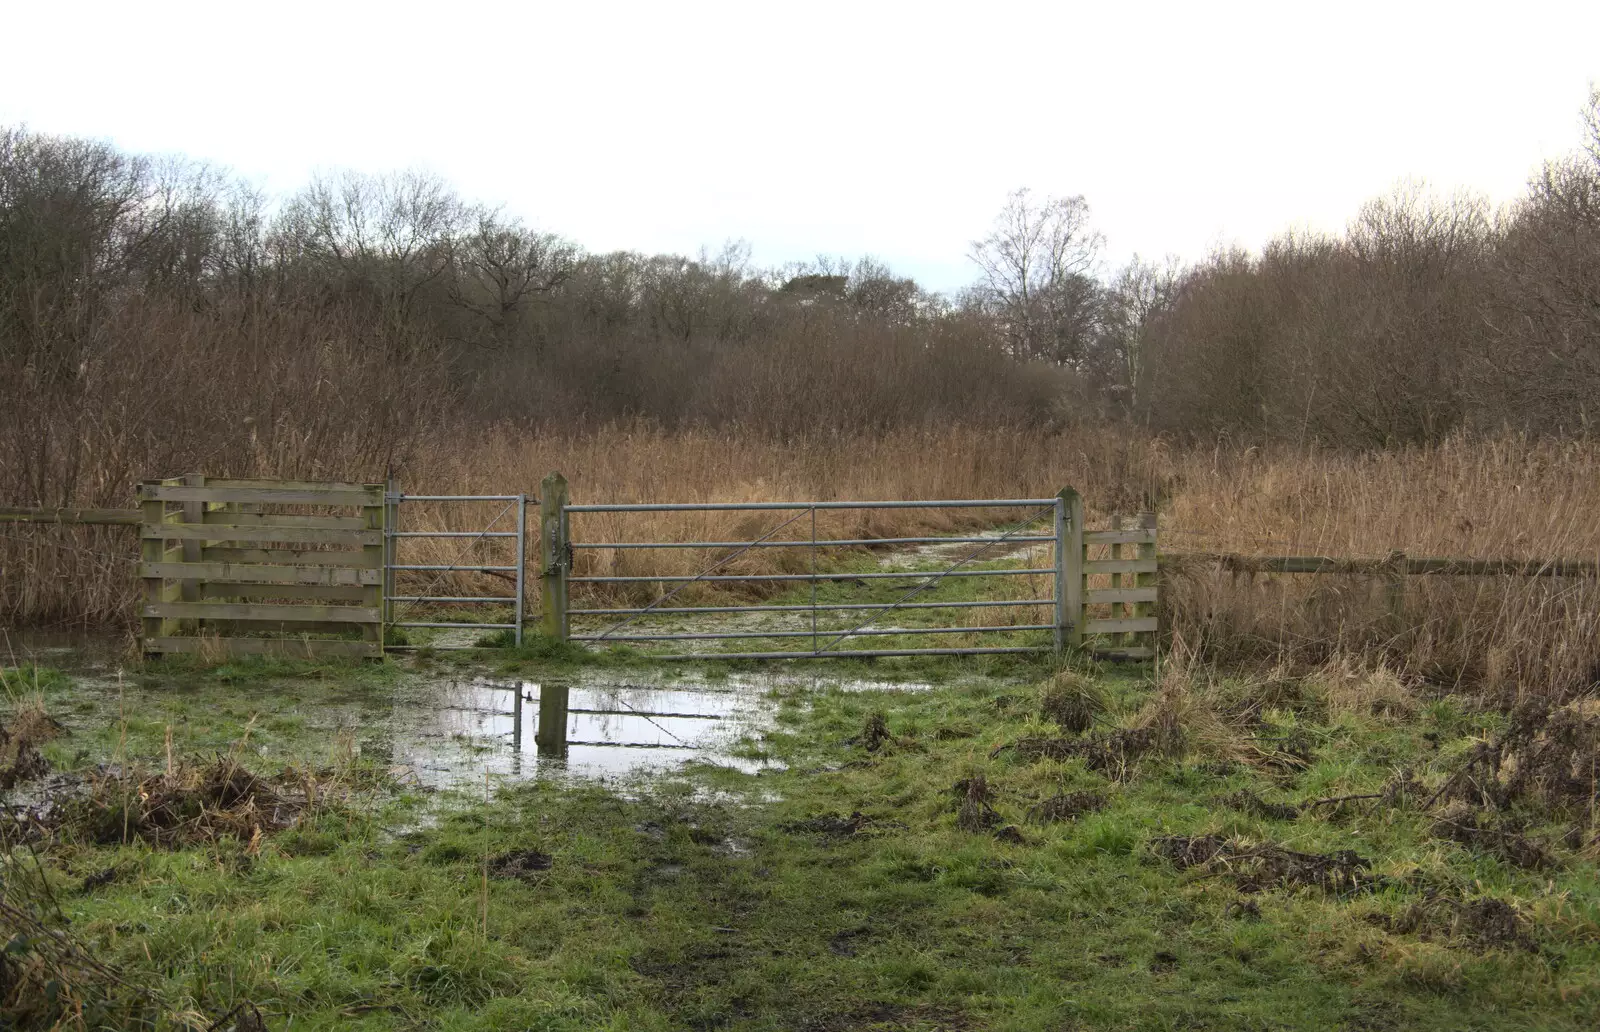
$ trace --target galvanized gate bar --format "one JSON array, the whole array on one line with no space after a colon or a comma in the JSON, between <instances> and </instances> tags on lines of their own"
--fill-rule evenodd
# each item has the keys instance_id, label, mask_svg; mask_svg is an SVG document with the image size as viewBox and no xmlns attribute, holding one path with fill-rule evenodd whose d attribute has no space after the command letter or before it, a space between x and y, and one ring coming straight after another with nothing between
<instances>
[{"instance_id":1,"label":"galvanized gate bar","mask_svg":"<svg viewBox=\"0 0 1600 1032\"><path fill-rule=\"evenodd\" d=\"M659 635L606 636L592 635L571 635L569 641L601 641L616 642L641 641L794 638L815 637L813 630L804 631L690 632ZM948 626L851 630L847 628L823 628L821 634L833 634L842 631L841 638L868 636L884 636L1053 630L1054 624L1035 624L1029 625L971 626Z\"/></svg>"},{"instance_id":2,"label":"galvanized gate bar","mask_svg":"<svg viewBox=\"0 0 1600 1032\"><path fill-rule=\"evenodd\" d=\"M570 615L598 615L661 614L689 615L700 613L847 611L852 610L874 610L884 608L882 603L840 603L836 604L818 604L725 606L593 609L568 609ZM928 609L1045 606L1055 606L1054 598L1039 599L906 603L897 608L904 609Z\"/></svg>"},{"instance_id":3,"label":"galvanized gate bar","mask_svg":"<svg viewBox=\"0 0 1600 1032\"><path fill-rule=\"evenodd\" d=\"M767 548L828 546L837 547L918 544L984 543L1000 539L991 537L913 537L858 539L819 539L762 541L684 542L616 542L572 543L571 548L602 549L710 548ZM1008 539L1008 543L1054 543L1054 536L1027 536Z\"/></svg>"},{"instance_id":4,"label":"galvanized gate bar","mask_svg":"<svg viewBox=\"0 0 1600 1032\"><path fill-rule=\"evenodd\" d=\"M1009 508L1050 506L1055 504L1055 498L1035 499L876 501L847 501L794 503L774 502L728 503L629 503L565 506L567 512L625 512L807 510L925 508Z\"/></svg>"},{"instance_id":5,"label":"galvanized gate bar","mask_svg":"<svg viewBox=\"0 0 1600 1032\"><path fill-rule=\"evenodd\" d=\"M948 572L930 571L914 571L899 573L772 574L766 575L707 575L699 576L677 575L600 576L568 577L569 583L684 582L709 581L769 582L774 581L849 581L874 579L907 580L943 577L965 577L1055 575L1055 568L1023 568L1017 569L977 570Z\"/></svg>"}]
</instances>

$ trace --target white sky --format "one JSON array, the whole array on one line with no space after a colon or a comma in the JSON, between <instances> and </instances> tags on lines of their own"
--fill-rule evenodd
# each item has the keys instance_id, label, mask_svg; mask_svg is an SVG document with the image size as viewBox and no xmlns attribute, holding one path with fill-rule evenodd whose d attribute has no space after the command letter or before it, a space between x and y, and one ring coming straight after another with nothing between
<instances>
[{"instance_id":1,"label":"white sky","mask_svg":"<svg viewBox=\"0 0 1600 1032\"><path fill-rule=\"evenodd\" d=\"M956 289L975 278L965 254L1013 187L1087 196L1115 261L1134 253L1198 258L1218 243L1256 246L1286 226L1340 227L1366 199L1409 177L1509 200L1540 161L1573 150L1579 139L1577 112L1600 69L1600 3L952 3L700 3L282 2L118 3L0 0L6 44L0 66L0 123L109 139L130 151L182 153L224 164L276 193L296 189L314 170L424 168L446 176L466 198L494 203L591 248L690 252L742 237L763 265L824 255L875 256L935 289Z\"/></svg>"}]
</instances>

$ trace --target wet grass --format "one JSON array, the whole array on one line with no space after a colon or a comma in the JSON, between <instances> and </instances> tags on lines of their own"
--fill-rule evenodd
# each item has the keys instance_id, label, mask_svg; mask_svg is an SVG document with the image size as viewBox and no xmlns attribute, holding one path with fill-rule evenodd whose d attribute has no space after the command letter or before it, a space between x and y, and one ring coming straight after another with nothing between
<instances>
[{"instance_id":1,"label":"wet grass","mask_svg":"<svg viewBox=\"0 0 1600 1032\"><path fill-rule=\"evenodd\" d=\"M1059 699L1083 678L1046 683L1037 669L981 675L946 666L932 690L775 688L776 727L744 749L784 764L756 775L702 764L653 782L606 787L548 779L448 794L393 790L360 804L312 814L252 843L223 836L198 845L100 844L67 835L41 849L56 895L78 941L158 998L165 1028L253 1001L273 1028L318 1029L1501 1029L1590 1027L1600 987L1600 911L1589 815L1517 810L1524 836L1539 840L1549 862L1523 868L1483 842L1442 833L1427 799L1488 742L1508 738L1508 717L1461 702L1332 681L1149 683L1139 671L1096 671L1090 726ZM73 710L74 686L55 674L35 678L69 733L43 747L57 767L91 766L118 751L157 764L171 746L180 755L224 749L259 765L338 752L355 732L374 772L384 765L369 727L410 672L246 670L140 694L120 715ZM1023 750L1017 742L1078 742L1154 728L1105 764L1070 748Z\"/></svg>"}]
</instances>

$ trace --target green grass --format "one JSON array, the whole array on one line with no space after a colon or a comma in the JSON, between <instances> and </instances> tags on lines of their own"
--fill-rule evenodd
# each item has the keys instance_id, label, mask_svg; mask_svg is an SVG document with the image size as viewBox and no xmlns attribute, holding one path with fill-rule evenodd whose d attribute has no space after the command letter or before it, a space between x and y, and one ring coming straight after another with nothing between
<instances>
[{"instance_id":1,"label":"green grass","mask_svg":"<svg viewBox=\"0 0 1600 1032\"><path fill-rule=\"evenodd\" d=\"M162 999L165 1011L216 1014L252 999L278 1027L390 1030L657 1029L1590 1029L1600 980L1600 898L1592 859L1557 843L1555 869L1529 872L1435 835L1416 805L1351 804L1286 821L1258 818L1219 801L1244 789L1278 802L1376 790L1402 768L1435 785L1458 756L1500 720L1449 700L1424 704L1413 717L1331 714L1316 699L1267 711L1257 744L1298 737L1311 761L1297 774L1226 762L1204 749L1173 759L1144 758L1120 781L1088 770L1081 760L1027 762L998 747L1025 735L1056 733L1038 714L1037 669L958 677L950 666L931 691L780 689L775 729L747 747L787 765L755 776L706 765L627 791L549 780L506 786L486 805L480 791L439 797L396 792L267 839L254 857L236 842L175 851L60 843L45 854L74 933ZM245 730L273 756L325 754L341 720L375 712L410 683L402 672L355 685L312 677L205 680L171 692L142 694L124 743L130 754L159 758L168 724L181 751L223 748ZM1378 892L1336 896L1315 887L1244 892L1225 871L1179 870L1150 849L1155 836L1207 832L1310 851L1356 850L1392 881ZM1510 901L1525 915L1532 948L1485 946L1436 928L1427 936L1380 927L1432 893ZM87 763L117 747L120 730L101 712L62 715L75 734L49 746L58 763ZM955 781L982 773L1001 824L1019 828L1022 842L958 828ZM1060 824L1030 824L1030 808L1063 790L1103 793L1106 808ZM1102 674L1110 722L1127 722L1154 691L1134 673ZM549 869L483 881L484 857L531 849L551 857ZM856 741L871 714L883 713L893 737L875 753ZM806 830L806 821L864 815L855 835ZM71 686L50 676L52 705L72 700ZM84 877L116 866L111 883L84 891Z\"/></svg>"}]
</instances>

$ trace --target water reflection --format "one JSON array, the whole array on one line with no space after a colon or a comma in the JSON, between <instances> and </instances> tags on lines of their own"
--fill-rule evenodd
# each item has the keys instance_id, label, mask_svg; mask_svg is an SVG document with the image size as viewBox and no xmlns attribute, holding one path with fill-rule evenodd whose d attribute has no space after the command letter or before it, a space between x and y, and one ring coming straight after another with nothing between
<instances>
[{"instance_id":1,"label":"water reflection","mask_svg":"<svg viewBox=\"0 0 1600 1032\"><path fill-rule=\"evenodd\" d=\"M691 759L711 762L751 772L770 766L771 762L739 754L738 745L765 725L775 705L765 694L696 685L684 688L622 684L580 684L480 678L443 685L431 720L396 742L395 761L414 769L423 783L446 784L484 772L520 778L545 773L604 778L663 772Z\"/></svg>"}]
</instances>

